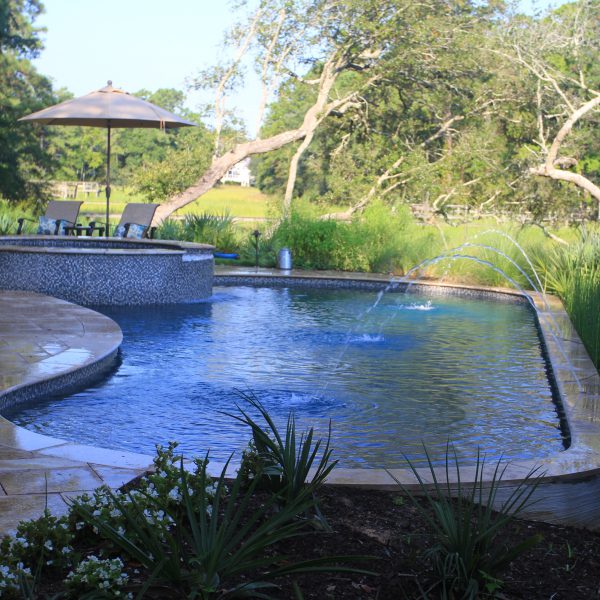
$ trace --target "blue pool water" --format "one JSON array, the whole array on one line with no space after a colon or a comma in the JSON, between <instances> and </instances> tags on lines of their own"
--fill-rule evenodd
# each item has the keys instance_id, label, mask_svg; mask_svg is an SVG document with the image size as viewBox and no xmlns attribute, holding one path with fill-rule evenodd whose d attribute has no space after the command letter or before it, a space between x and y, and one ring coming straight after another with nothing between
<instances>
[{"instance_id":1,"label":"blue pool water","mask_svg":"<svg viewBox=\"0 0 600 600\"><path fill-rule=\"evenodd\" d=\"M377 296L372 292L286 288L216 287L212 299L199 304L156 307L104 307L99 310L117 321L125 334L119 365L97 385L64 398L50 398L22 408L9 416L16 423L42 433L94 445L152 453L156 444L176 439L187 453L202 454L209 448L214 459L221 460L247 446L249 431L223 412L236 412L235 404L242 402L237 390L250 391L258 396L278 423L284 424L289 410L294 410L301 426L313 426L324 436L332 419L334 454L344 466L376 467L404 465L404 456L421 462L424 442L436 460L442 460L448 439L466 461L475 458L479 446L488 458L539 458L563 449L558 418L532 313L526 305L497 301L470 300L465 298L388 294L369 312Z\"/></svg>"}]
</instances>

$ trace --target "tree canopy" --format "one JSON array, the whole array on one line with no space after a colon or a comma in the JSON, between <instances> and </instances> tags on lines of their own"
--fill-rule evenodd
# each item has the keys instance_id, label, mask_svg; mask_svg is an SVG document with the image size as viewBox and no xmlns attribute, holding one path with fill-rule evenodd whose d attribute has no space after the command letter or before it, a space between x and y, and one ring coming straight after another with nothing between
<instances>
[{"instance_id":1,"label":"tree canopy","mask_svg":"<svg viewBox=\"0 0 600 600\"><path fill-rule=\"evenodd\" d=\"M221 63L197 73L190 86L215 90L214 102L206 126L165 133L151 130L119 130L113 140L116 179L136 186L148 199L163 202L157 213L160 221L213 187L232 165L252 155L260 188L282 197L284 215L289 213L295 197L346 207L339 217L349 218L373 201L417 206L424 215L444 215L456 206L475 214L503 211L526 212L534 217L579 211L590 216L600 201L600 149L597 134L600 94L600 0L580 0L535 17L518 14L502 1L432 0L237 0L234 7L241 20L226 33ZM6 0L0 4L1 57L0 132L2 159L0 193L9 198L27 197L29 182L50 177L69 179L103 179L105 134L92 128L35 128L14 126L17 117L69 95L65 90L53 93L49 82L32 68L28 60L42 49L34 22L42 7L38 0ZM256 134L247 134L232 115L231 96L241 86L248 67L256 70L263 91L256 121ZM174 89L141 90L136 94L194 121L202 117L185 110L185 93Z\"/></svg>"},{"instance_id":2,"label":"tree canopy","mask_svg":"<svg viewBox=\"0 0 600 600\"><path fill-rule=\"evenodd\" d=\"M39 109L55 100L50 81L33 67L30 60L38 54L42 47L39 37L40 30L33 25L43 8L39 0L0 0L0 195L12 199L24 199L36 194L36 182L44 177L44 173L51 165L50 158L41 145L38 136L34 130L17 124L17 119L27 113Z\"/></svg>"}]
</instances>

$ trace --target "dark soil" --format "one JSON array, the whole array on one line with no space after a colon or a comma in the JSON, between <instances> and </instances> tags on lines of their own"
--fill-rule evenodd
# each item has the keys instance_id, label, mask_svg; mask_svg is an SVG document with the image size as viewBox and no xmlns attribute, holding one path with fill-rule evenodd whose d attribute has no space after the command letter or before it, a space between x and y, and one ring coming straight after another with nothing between
<instances>
[{"instance_id":1,"label":"dark soil","mask_svg":"<svg viewBox=\"0 0 600 600\"><path fill-rule=\"evenodd\" d=\"M440 598L440 591L434 588L431 566L422 553L434 542L423 518L411 500L396 493L328 487L320 492L322 510L333 532L318 532L286 542L285 553L297 559L330 555L370 555L378 558L364 562L360 566L378 573L374 576L339 574L312 574L295 578L306 599L371 599L376 600L426 598ZM539 533L543 538L534 548L515 560L500 576L502 585L496 597L507 599L587 600L600 598L600 533L537 522L518 520L502 533L497 543L512 547L524 539ZM294 598L290 582L277 597L287 600Z\"/></svg>"},{"instance_id":2,"label":"dark soil","mask_svg":"<svg viewBox=\"0 0 600 600\"><path fill-rule=\"evenodd\" d=\"M273 555L284 555L291 562L333 556L360 556L369 558L347 564L376 573L372 575L337 572L312 573L276 581L280 588L269 592L273 598L281 600L369 600L438 599L442 597L433 575L431 565L424 552L435 543L426 520L410 498L397 493L328 486L319 491L320 508L332 531L307 527L307 533L288 540L273 549ZM600 533L575 528L515 519L507 529L501 531L496 542L510 548L535 535L541 536L541 540L530 550L516 559L504 572L498 574L499 586L494 595L481 594L483 598L538 600L583 600L600 599ZM185 597L178 589L153 586L145 597L154 600L168 600ZM61 590L60 577L53 580L45 580L39 598L50 597ZM138 592L149 574L139 565L129 562L128 569L140 573L131 580ZM99 553L103 548L93 543L85 547L84 554ZM259 493L254 499L257 505L266 500L266 495ZM300 587L302 596L297 596L293 585ZM244 581L242 577L231 584L238 584Z\"/></svg>"}]
</instances>

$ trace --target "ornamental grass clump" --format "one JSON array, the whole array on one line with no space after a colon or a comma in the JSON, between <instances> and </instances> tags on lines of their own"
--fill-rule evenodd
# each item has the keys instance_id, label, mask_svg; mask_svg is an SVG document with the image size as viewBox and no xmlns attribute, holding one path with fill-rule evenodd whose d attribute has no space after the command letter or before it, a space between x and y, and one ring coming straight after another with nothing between
<instances>
[{"instance_id":1,"label":"ornamental grass clump","mask_svg":"<svg viewBox=\"0 0 600 600\"><path fill-rule=\"evenodd\" d=\"M600 320L598 309L600 302L600 231L589 228L582 229L579 241L568 246L556 246L550 251L536 256L536 267L547 291L558 295L562 300L571 320L582 340L596 367L600 369Z\"/></svg>"},{"instance_id":2,"label":"ornamental grass clump","mask_svg":"<svg viewBox=\"0 0 600 600\"><path fill-rule=\"evenodd\" d=\"M530 471L507 496L498 509L494 508L501 492L501 482L507 467L498 462L494 465L491 480L484 480L485 460L478 452L473 482L467 485L462 481L458 458L454 448L452 460L447 446L445 466L445 481L440 481L426 448L425 452L432 483L426 483L416 467L408 462L420 485L420 494L426 498L425 506L417 502L415 496L396 479L410 497L430 528L434 544L424 553L432 565L435 591L444 599L454 599L475 600L487 594L492 595L502 587L501 572L513 561L541 541L540 536L533 536L510 548L503 543L500 533L532 502L531 497L540 481L537 469ZM451 462L454 462L455 483L451 482Z\"/></svg>"}]
</instances>

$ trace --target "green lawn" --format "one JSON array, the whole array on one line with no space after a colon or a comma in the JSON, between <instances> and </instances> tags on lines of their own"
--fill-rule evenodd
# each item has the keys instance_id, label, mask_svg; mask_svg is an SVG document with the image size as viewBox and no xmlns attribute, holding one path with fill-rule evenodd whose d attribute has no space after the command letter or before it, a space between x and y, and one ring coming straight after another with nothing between
<instances>
[{"instance_id":1,"label":"green lawn","mask_svg":"<svg viewBox=\"0 0 600 600\"><path fill-rule=\"evenodd\" d=\"M222 185L211 190L194 202L174 214L177 216L206 213L220 215L224 213L228 213L235 217L255 218L260 219L269 217L269 197L262 193L256 188L247 188L231 185ZM111 214L121 214L127 202L140 202L144 200L142 196L133 194L125 188L119 187L114 187L111 196L111 205L110 210ZM81 212L84 216L90 214L102 215L105 210L105 201L102 193L98 198L91 196L87 198L82 193L78 198L84 200Z\"/></svg>"}]
</instances>

